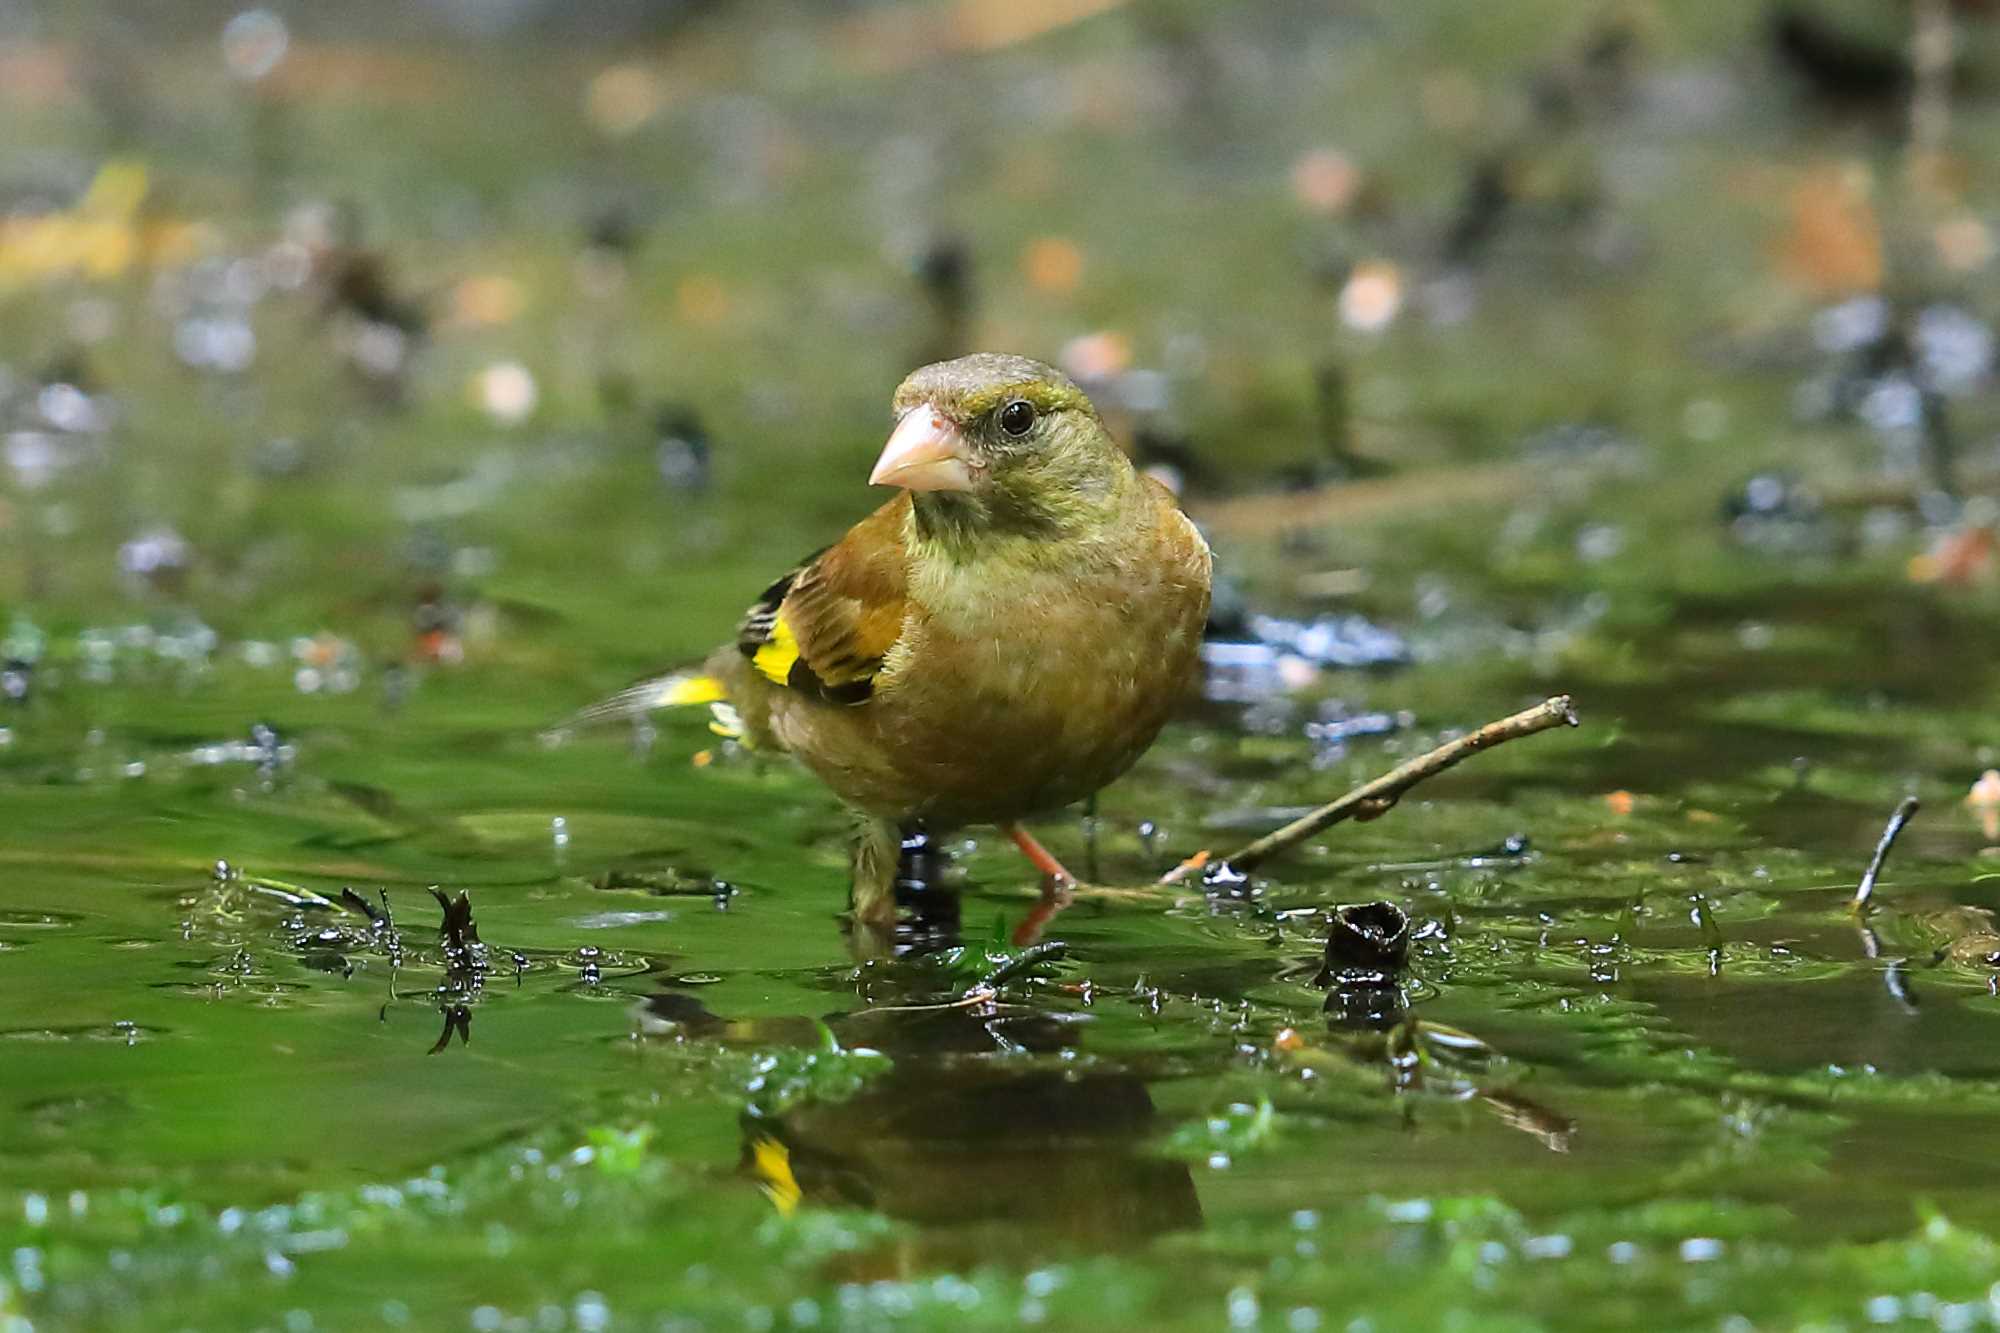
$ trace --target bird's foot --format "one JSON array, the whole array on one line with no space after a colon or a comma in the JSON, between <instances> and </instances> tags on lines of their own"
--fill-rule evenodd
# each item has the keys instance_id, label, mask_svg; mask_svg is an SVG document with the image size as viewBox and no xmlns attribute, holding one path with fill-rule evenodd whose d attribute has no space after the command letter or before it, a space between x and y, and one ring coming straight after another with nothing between
<instances>
[{"instance_id":1,"label":"bird's foot","mask_svg":"<svg viewBox=\"0 0 2000 1333\"><path fill-rule=\"evenodd\" d=\"M1015 930L1011 939L1015 947L1024 948L1036 943L1049 922L1072 902L1079 881L1020 824L1008 824L1000 826L1043 875L1042 898Z\"/></svg>"}]
</instances>

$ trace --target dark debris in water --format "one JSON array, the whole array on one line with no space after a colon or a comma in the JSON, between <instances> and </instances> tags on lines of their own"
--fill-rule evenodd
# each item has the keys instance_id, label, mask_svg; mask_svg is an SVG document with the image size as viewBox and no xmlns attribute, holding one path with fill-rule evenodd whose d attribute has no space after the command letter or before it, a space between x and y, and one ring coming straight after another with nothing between
<instances>
[{"instance_id":1,"label":"dark debris in water","mask_svg":"<svg viewBox=\"0 0 2000 1333\"><path fill-rule=\"evenodd\" d=\"M1400 907L1385 900L1337 907L1328 915L1324 964L1314 983L1328 989L1325 1012L1335 1028L1384 1030L1401 1021L1407 1009L1403 980L1412 933L1410 919Z\"/></svg>"},{"instance_id":2,"label":"dark debris in water","mask_svg":"<svg viewBox=\"0 0 2000 1333\"><path fill-rule=\"evenodd\" d=\"M434 1056L447 1048L454 1033L458 1035L461 1045L468 1044L470 1039L471 1011L464 1003L453 1003L442 1007L443 1024L439 1037L426 1053Z\"/></svg>"},{"instance_id":3,"label":"dark debris in water","mask_svg":"<svg viewBox=\"0 0 2000 1333\"><path fill-rule=\"evenodd\" d=\"M637 891L660 897L697 897L711 899L718 909L725 909L738 892L735 886L698 869L683 870L675 867L653 869L640 867L611 867L589 880L593 887L606 891Z\"/></svg>"},{"instance_id":4,"label":"dark debris in water","mask_svg":"<svg viewBox=\"0 0 2000 1333\"><path fill-rule=\"evenodd\" d=\"M456 959L468 956L481 944L468 893L462 890L455 898L448 897L443 890L433 886L429 891L438 902L443 913L438 935L447 955Z\"/></svg>"},{"instance_id":5,"label":"dark debris in water","mask_svg":"<svg viewBox=\"0 0 2000 1333\"><path fill-rule=\"evenodd\" d=\"M663 482L674 491L697 494L708 490L711 476L711 440L708 430L694 409L685 405L671 404L661 408L654 425L656 467Z\"/></svg>"},{"instance_id":6,"label":"dark debris in water","mask_svg":"<svg viewBox=\"0 0 2000 1333\"><path fill-rule=\"evenodd\" d=\"M634 1023L645 1035L696 1038L712 1037L724 1031L726 1023L695 997L676 991L657 991L645 997L634 1009Z\"/></svg>"},{"instance_id":7,"label":"dark debris in water","mask_svg":"<svg viewBox=\"0 0 2000 1333\"><path fill-rule=\"evenodd\" d=\"M1364 985L1385 985L1397 982L1406 963L1412 928L1407 913L1391 902L1379 901L1338 907L1329 916L1324 968L1316 982L1323 986Z\"/></svg>"},{"instance_id":8,"label":"dark debris in water","mask_svg":"<svg viewBox=\"0 0 2000 1333\"><path fill-rule=\"evenodd\" d=\"M879 941L896 957L920 957L954 949L961 940L961 904L958 872L946 843L931 835L921 820L902 829L894 887L899 914L892 934ZM850 920L845 927L851 943L858 946L869 929ZM861 952L873 953L878 950L872 945Z\"/></svg>"},{"instance_id":9,"label":"dark debris in water","mask_svg":"<svg viewBox=\"0 0 2000 1333\"><path fill-rule=\"evenodd\" d=\"M388 927L392 925L390 913L385 892L382 904L379 908L357 892L350 886L343 886L339 896L341 902L365 917L372 926Z\"/></svg>"},{"instance_id":10,"label":"dark debris in water","mask_svg":"<svg viewBox=\"0 0 2000 1333\"><path fill-rule=\"evenodd\" d=\"M1771 8L1767 35L1771 52L1783 68L1811 95L1838 109L1892 110L1906 96L1911 72L1902 48L1878 43L1848 30L1815 6L1795 0Z\"/></svg>"},{"instance_id":11,"label":"dark debris in water","mask_svg":"<svg viewBox=\"0 0 2000 1333\"><path fill-rule=\"evenodd\" d=\"M1324 1011L1330 1027L1339 1030L1380 1032L1391 1029L1404 1021L1408 1013L1408 1004L1402 987L1395 985L1354 984L1330 987L1324 1005Z\"/></svg>"}]
</instances>

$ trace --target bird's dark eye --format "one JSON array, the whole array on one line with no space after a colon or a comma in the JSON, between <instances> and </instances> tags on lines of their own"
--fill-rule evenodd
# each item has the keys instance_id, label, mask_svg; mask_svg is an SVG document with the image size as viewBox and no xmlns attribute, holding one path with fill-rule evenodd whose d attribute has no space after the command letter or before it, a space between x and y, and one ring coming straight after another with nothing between
<instances>
[{"instance_id":1,"label":"bird's dark eye","mask_svg":"<svg viewBox=\"0 0 2000 1333\"><path fill-rule=\"evenodd\" d=\"M1010 436L1017 438L1024 437L1035 426L1036 412L1032 405L1024 400L1016 399L1007 403L1001 410L998 418L1001 429Z\"/></svg>"}]
</instances>

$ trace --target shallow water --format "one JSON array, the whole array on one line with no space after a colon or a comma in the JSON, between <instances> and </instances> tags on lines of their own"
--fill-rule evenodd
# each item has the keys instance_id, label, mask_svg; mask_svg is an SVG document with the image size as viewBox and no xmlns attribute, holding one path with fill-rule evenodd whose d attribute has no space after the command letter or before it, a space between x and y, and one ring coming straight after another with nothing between
<instances>
[{"instance_id":1,"label":"shallow water","mask_svg":"<svg viewBox=\"0 0 2000 1333\"><path fill-rule=\"evenodd\" d=\"M1486 259L1446 270L1420 239L1446 229L1477 133L1437 108L1467 94L1513 125L1532 73L1586 35L1549 4L1543 29L1375 4L1333 18L1277 5L1223 33L1165 5L1081 25L963 67L986 115L817 14L717 15L618 52L477 42L427 54L428 83L370 46L299 32L296 73L261 110L218 77L207 37L150 58L141 99L179 115L121 142L209 254L107 276L0 273L7 672L0 744L0 1330L31 1328L1582 1327L2000 1323L1996 841L1963 796L1995 754L1993 587L1912 582L1927 531L1870 431L1795 417L1820 301L1771 275L1772 192L1829 157L1880 168L1876 129L1819 120L1763 74L1748 18L1653 14L1633 88L1528 156L1557 196L1569 171L1598 181L1590 207L1536 195ZM546 741L575 707L717 642L772 574L855 519L892 384L941 329L907 267L914 229L963 232L981 275L971 338L1050 353L1078 333L1112 328L1168 374L1206 479L1189 501L1253 609L1363 615L1401 634L1415 662L1189 713L1097 810L1045 821L1046 840L1100 885L1051 925L1052 956L982 992L1036 893L1011 847L974 828L914 905L923 938L869 939L844 923L844 816L796 769L725 746L695 717ZM1422 786L1379 821L1340 825L1233 891L1136 890L1196 849L1224 850L1467 726L1568 691L1585 725L1508 744ZM359 366L353 318L315 286L232 297L231 259L278 265L298 203L353 198L391 275L435 325L400 376ZM1416 925L1400 1025L1344 1023L1315 977L1335 904L1393 901ZM1310 361L1325 354L1351 378L1359 447L1384 469L1300 523L1224 503L1316 475ZM117 108L97 94L15 92L10 175L95 171ZM1414 305L1380 337L1337 326L1324 253L1401 260ZM1751 471L1779 465L1887 501L1834 504L1780 532L1721 517ZM1302 217L1286 186L1295 155L1333 134L1387 193L1346 219ZM665 79L647 132L593 128L589 80L623 60ZM1886 815L1907 791L1924 799L1862 921L1847 906ZM98 34L86 5L10 42L26 58L73 62ZM1056 235L1084 256L1075 288L1047 291L1021 254ZM641 220L632 253L585 249L585 214L618 205ZM692 489L675 419L691 407L715 436L711 483ZM74 378L103 420L58 428L46 389ZM214 322L253 330L252 363L219 369ZM1335 747L1307 723L1383 714ZM1969 101L1953 133L1990 140L1991 109ZM1216 105L1245 118L1232 153L1214 142ZM439 931L463 893L478 942ZM1976 395L1954 407L1968 442L1987 430Z\"/></svg>"}]
</instances>

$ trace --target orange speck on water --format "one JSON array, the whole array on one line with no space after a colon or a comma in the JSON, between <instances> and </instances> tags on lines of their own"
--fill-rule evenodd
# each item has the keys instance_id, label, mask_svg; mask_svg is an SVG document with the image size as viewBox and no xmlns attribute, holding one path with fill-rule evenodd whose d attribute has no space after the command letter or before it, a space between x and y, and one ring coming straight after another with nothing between
<instances>
[{"instance_id":1,"label":"orange speck on water","mask_svg":"<svg viewBox=\"0 0 2000 1333\"><path fill-rule=\"evenodd\" d=\"M1606 794L1604 799L1607 807L1613 814L1622 816L1631 814L1635 806L1635 797L1630 791L1619 789Z\"/></svg>"},{"instance_id":2,"label":"orange speck on water","mask_svg":"<svg viewBox=\"0 0 2000 1333\"><path fill-rule=\"evenodd\" d=\"M441 665L459 665L465 660L464 642L455 634L443 629L434 629L418 635L415 647L415 655L420 662Z\"/></svg>"},{"instance_id":3,"label":"orange speck on water","mask_svg":"<svg viewBox=\"0 0 2000 1333\"><path fill-rule=\"evenodd\" d=\"M1958 272L1970 272L1984 267L1993 258L1994 241L1988 226L1976 216L1964 214L1939 223L1934 230L1934 243L1940 259L1948 268Z\"/></svg>"},{"instance_id":4,"label":"orange speck on water","mask_svg":"<svg viewBox=\"0 0 2000 1333\"><path fill-rule=\"evenodd\" d=\"M1912 582L1961 584L1974 582L1991 572L1994 565L1996 540L1992 529L1982 526L1966 526L1945 533L1926 552L1911 558L1906 569Z\"/></svg>"},{"instance_id":5,"label":"orange speck on water","mask_svg":"<svg viewBox=\"0 0 2000 1333\"><path fill-rule=\"evenodd\" d=\"M585 97L585 114L595 128L609 136L622 136L637 130L656 115L666 101L665 86L657 73L646 65L635 63L622 63L608 67L590 80Z\"/></svg>"},{"instance_id":6,"label":"orange speck on water","mask_svg":"<svg viewBox=\"0 0 2000 1333\"><path fill-rule=\"evenodd\" d=\"M1377 332L1387 327L1399 314L1403 301L1403 283L1399 267L1387 261L1369 261L1356 266L1338 297L1341 321L1352 328L1366 332Z\"/></svg>"},{"instance_id":7,"label":"orange speck on water","mask_svg":"<svg viewBox=\"0 0 2000 1333\"><path fill-rule=\"evenodd\" d=\"M1059 359L1063 370L1080 381L1102 380L1121 373L1130 367L1133 358L1130 343L1124 335L1115 331L1099 331L1074 338L1062 348Z\"/></svg>"},{"instance_id":8,"label":"orange speck on water","mask_svg":"<svg viewBox=\"0 0 2000 1333\"><path fill-rule=\"evenodd\" d=\"M1020 263L1023 275L1036 290L1052 295L1066 295L1073 291L1080 281L1084 265L1084 254L1074 243L1065 238L1052 236L1035 239L1023 251Z\"/></svg>"},{"instance_id":9,"label":"orange speck on water","mask_svg":"<svg viewBox=\"0 0 2000 1333\"><path fill-rule=\"evenodd\" d=\"M991 51L1026 42L1124 4L1127 0L953 0L947 4L931 0L905 0L901 2L852 7L857 13L833 31L833 43L849 61L870 72L883 73L922 65L945 53L964 51Z\"/></svg>"},{"instance_id":10,"label":"orange speck on water","mask_svg":"<svg viewBox=\"0 0 2000 1333\"><path fill-rule=\"evenodd\" d=\"M1288 1027L1278 1032L1273 1042L1273 1050L1279 1052L1291 1052L1304 1048L1304 1040L1296 1029Z\"/></svg>"},{"instance_id":11,"label":"orange speck on water","mask_svg":"<svg viewBox=\"0 0 2000 1333\"><path fill-rule=\"evenodd\" d=\"M1789 224L1779 246L1779 264L1787 277L1815 296L1828 297L1878 290L1883 275L1883 245L1880 225L1870 197L1871 180L1865 165L1838 164L1814 170L1791 189Z\"/></svg>"},{"instance_id":12,"label":"orange speck on water","mask_svg":"<svg viewBox=\"0 0 2000 1333\"><path fill-rule=\"evenodd\" d=\"M504 361L487 365L468 382L469 400L499 425L518 425L532 414L539 400L539 389L532 373L518 362Z\"/></svg>"},{"instance_id":13,"label":"orange speck on water","mask_svg":"<svg viewBox=\"0 0 2000 1333\"><path fill-rule=\"evenodd\" d=\"M342 639L323 631L306 642L298 653L299 659L306 665L321 668L329 667L339 660L344 645Z\"/></svg>"},{"instance_id":14,"label":"orange speck on water","mask_svg":"<svg viewBox=\"0 0 2000 1333\"><path fill-rule=\"evenodd\" d=\"M707 326L718 324L728 317L732 303L728 292L719 279L709 275L698 274L686 277L678 285L676 291L676 309L680 317L690 323Z\"/></svg>"},{"instance_id":15,"label":"orange speck on water","mask_svg":"<svg viewBox=\"0 0 2000 1333\"><path fill-rule=\"evenodd\" d=\"M1332 148L1314 148L1300 155L1292 166L1290 179L1293 195L1300 205L1311 212L1327 216L1337 216L1346 212L1358 194L1361 182L1361 172L1344 153Z\"/></svg>"},{"instance_id":16,"label":"orange speck on water","mask_svg":"<svg viewBox=\"0 0 2000 1333\"><path fill-rule=\"evenodd\" d=\"M44 107L75 100L80 90L75 58L64 50L52 45L10 40L0 51L0 100L27 107Z\"/></svg>"},{"instance_id":17,"label":"orange speck on water","mask_svg":"<svg viewBox=\"0 0 2000 1333\"><path fill-rule=\"evenodd\" d=\"M1965 803L1978 817L1983 834L1989 843L2000 839L2000 770L1988 769L1973 784L1965 799Z\"/></svg>"},{"instance_id":18,"label":"orange speck on water","mask_svg":"<svg viewBox=\"0 0 2000 1333\"><path fill-rule=\"evenodd\" d=\"M473 328L511 323L521 313L525 302L520 283L509 276L496 275L476 275L465 279L453 289L451 323L456 327Z\"/></svg>"},{"instance_id":19,"label":"orange speck on water","mask_svg":"<svg viewBox=\"0 0 2000 1333\"><path fill-rule=\"evenodd\" d=\"M691 757L691 765L697 769L706 768L714 762L714 752L709 749L702 749L694 753Z\"/></svg>"}]
</instances>

